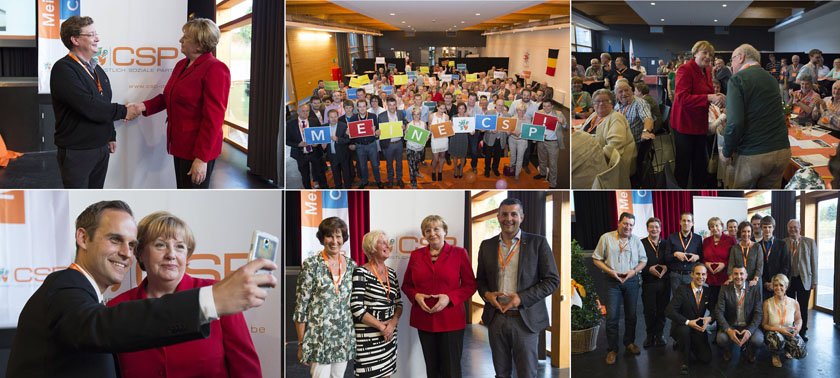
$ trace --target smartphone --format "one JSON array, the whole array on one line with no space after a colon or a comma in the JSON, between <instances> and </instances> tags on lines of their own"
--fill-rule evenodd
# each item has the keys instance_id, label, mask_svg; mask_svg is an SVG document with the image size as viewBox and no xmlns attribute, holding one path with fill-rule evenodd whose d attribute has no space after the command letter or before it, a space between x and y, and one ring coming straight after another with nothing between
<instances>
[{"instance_id":1,"label":"smartphone","mask_svg":"<svg viewBox=\"0 0 840 378\"><path fill-rule=\"evenodd\" d=\"M257 230L256 229L253 233L250 246L249 261L262 258L275 262L278 254L279 244L279 238L271 234ZM260 270L256 273L258 274L271 273L267 270Z\"/></svg>"}]
</instances>

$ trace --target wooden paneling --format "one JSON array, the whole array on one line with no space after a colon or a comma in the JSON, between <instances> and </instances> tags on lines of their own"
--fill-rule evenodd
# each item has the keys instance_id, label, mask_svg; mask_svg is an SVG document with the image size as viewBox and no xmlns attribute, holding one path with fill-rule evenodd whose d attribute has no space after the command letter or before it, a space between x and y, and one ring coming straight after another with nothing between
<instances>
[{"instance_id":1,"label":"wooden paneling","mask_svg":"<svg viewBox=\"0 0 840 378\"><path fill-rule=\"evenodd\" d=\"M335 23L372 29L382 31L394 31L401 30L386 23L358 13L351 10L332 3L327 0L288 0L286 3L286 11L288 15L294 15L313 18Z\"/></svg>"},{"instance_id":2,"label":"wooden paneling","mask_svg":"<svg viewBox=\"0 0 840 378\"><path fill-rule=\"evenodd\" d=\"M563 16L570 16L570 0L550 0L541 4L526 8L509 14L485 21L479 24L463 29L464 30L478 30L482 31L511 26L537 20L545 20L552 17Z\"/></svg>"},{"instance_id":3,"label":"wooden paneling","mask_svg":"<svg viewBox=\"0 0 840 378\"><path fill-rule=\"evenodd\" d=\"M317 85L318 79L330 80L331 68L337 65L337 52L334 33L315 32L297 28L287 29L287 45L289 52L290 66L295 92L295 104L307 96L311 96L313 90ZM306 38L304 33L330 34L330 38L325 40L321 39Z\"/></svg>"}]
</instances>

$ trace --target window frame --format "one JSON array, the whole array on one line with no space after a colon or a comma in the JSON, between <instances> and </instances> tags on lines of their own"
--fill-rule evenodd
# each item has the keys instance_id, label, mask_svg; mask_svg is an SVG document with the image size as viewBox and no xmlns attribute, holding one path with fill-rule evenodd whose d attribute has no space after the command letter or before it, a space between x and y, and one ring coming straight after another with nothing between
<instances>
[{"instance_id":1,"label":"window frame","mask_svg":"<svg viewBox=\"0 0 840 378\"><path fill-rule=\"evenodd\" d=\"M250 12L218 26L220 30L220 36L246 26L253 25L253 8ZM221 0L216 2L216 18L218 19L221 11L228 9L245 2L247 0ZM223 125L240 132L248 136L250 127L224 117ZM238 150L248 154L248 148L234 141L225 135L224 142ZM224 62L229 65L231 62Z\"/></svg>"}]
</instances>

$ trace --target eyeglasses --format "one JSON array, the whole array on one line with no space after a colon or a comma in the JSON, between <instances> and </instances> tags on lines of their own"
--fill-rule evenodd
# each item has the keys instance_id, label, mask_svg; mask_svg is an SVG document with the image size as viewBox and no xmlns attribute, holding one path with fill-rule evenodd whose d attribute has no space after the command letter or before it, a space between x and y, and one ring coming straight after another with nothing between
<instances>
[{"instance_id":1,"label":"eyeglasses","mask_svg":"<svg viewBox=\"0 0 840 378\"><path fill-rule=\"evenodd\" d=\"M79 34L79 36L83 36L87 37L96 38L99 36L98 33L94 32L95 33L83 33Z\"/></svg>"},{"instance_id":2,"label":"eyeglasses","mask_svg":"<svg viewBox=\"0 0 840 378\"><path fill-rule=\"evenodd\" d=\"M604 104L606 105L610 105L612 102L608 100L607 101L603 101L599 100L597 101L593 101L593 104L596 105L600 105Z\"/></svg>"}]
</instances>

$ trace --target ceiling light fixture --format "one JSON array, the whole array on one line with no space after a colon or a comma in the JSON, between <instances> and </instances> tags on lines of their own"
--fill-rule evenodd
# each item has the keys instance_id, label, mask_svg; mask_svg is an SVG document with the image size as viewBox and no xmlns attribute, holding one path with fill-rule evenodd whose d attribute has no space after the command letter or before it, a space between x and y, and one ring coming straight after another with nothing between
<instances>
[{"instance_id":1,"label":"ceiling light fixture","mask_svg":"<svg viewBox=\"0 0 840 378\"><path fill-rule=\"evenodd\" d=\"M407 22L405 21L401 21L401 23L405 24Z\"/></svg>"},{"instance_id":2,"label":"ceiling light fixture","mask_svg":"<svg viewBox=\"0 0 840 378\"><path fill-rule=\"evenodd\" d=\"M718 20L716 19L714 19L714 22L718 22Z\"/></svg>"},{"instance_id":3,"label":"ceiling light fixture","mask_svg":"<svg viewBox=\"0 0 840 378\"><path fill-rule=\"evenodd\" d=\"M657 4L655 2L651 2L650 4L651 6L655 6Z\"/></svg>"},{"instance_id":4,"label":"ceiling light fixture","mask_svg":"<svg viewBox=\"0 0 840 378\"><path fill-rule=\"evenodd\" d=\"M395 16L395 13L390 13L390 16Z\"/></svg>"},{"instance_id":5,"label":"ceiling light fixture","mask_svg":"<svg viewBox=\"0 0 840 378\"><path fill-rule=\"evenodd\" d=\"M722 7L727 7L727 4L722 4Z\"/></svg>"},{"instance_id":6,"label":"ceiling light fixture","mask_svg":"<svg viewBox=\"0 0 840 378\"><path fill-rule=\"evenodd\" d=\"M661 18L660 21L663 22L666 20L663 18Z\"/></svg>"},{"instance_id":7,"label":"ceiling light fixture","mask_svg":"<svg viewBox=\"0 0 840 378\"><path fill-rule=\"evenodd\" d=\"M479 16L482 14L478 13L475 13L475 16Z\"/></svg>"}]
</instances>

